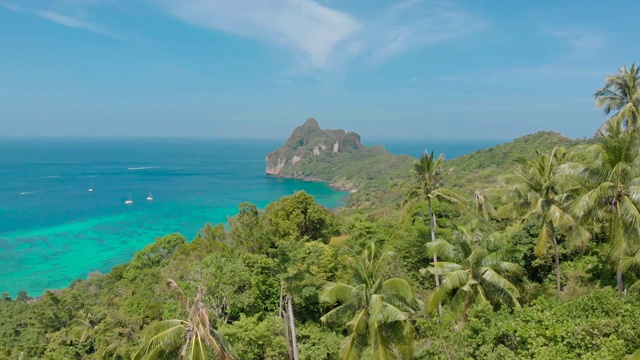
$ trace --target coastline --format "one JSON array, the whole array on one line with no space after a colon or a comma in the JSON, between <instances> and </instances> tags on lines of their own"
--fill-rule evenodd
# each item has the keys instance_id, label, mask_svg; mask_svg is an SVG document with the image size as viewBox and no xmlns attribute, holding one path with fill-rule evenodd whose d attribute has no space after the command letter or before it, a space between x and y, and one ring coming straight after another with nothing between
<instances>
[{"instance_id":1,"label":"coastline","mask_svg":"<svg viewBox=\"0 0 640 360\"><path fill-rule=\"evenodd\" d=\"M285 179L301 180L307 182L322 183L326 184L330 189L335 191L349 193L345 195L344 199L345 203L350 196L358 191L357 187L352 186L348 186L345 184L340 184L337 182L333 182L325 180L318 178L306 176L285 176L272 173L268 171L266 173L267 176L276 178ZM343 203L343 205L335 208L345 207Z\"/></svg>"}]
</instances>

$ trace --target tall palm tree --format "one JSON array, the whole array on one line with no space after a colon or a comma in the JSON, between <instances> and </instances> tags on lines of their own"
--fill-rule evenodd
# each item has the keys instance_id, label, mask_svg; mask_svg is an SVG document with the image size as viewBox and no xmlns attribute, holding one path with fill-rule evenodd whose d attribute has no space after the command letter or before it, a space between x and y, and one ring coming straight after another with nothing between
<instances>
[{"instance_id":1,"label":"tall palm tree","mask_svg":"<svg viewBox=\"0 0 640 360\"><path fill-rule=\"evenodd\" d=\"M199 285L193 304L191 303L182 290L173 280L167 279L167 287L176 291L179 295L182 308L188 315L186 320L178 319L165 320L152 324L147 330L142 340L142 345L138 351L131 358L135 360L168 359L201 360L209 359L230 360L234 358L233 352L224 338L211 327L207 310L203 303L204 287Z\"/></svg>"},{"instance_id":2,"label":"tall palm tree","mask_svg":"<svg viewBox=\"0 0 640 360\"><path fill-rule=\"evenodd\" d=\"M601 136L606 135L606 131L610 122L614 119L620 118L625 129L636 129L640 123L640 73L638 68L633 63L629 69L625 67L620 68L617 74L607 76L605 80L605 86L594 93L597 107L604 107L604 113L607 115L615 111L615 114L610 117L597 131L597 135Z\"/></svg>"},{"instance_id":3,"label":"tall palm tree","mask_svg":"<svg viewBox=\"0 0 640 360\"><path fill-rule=\"evenodd\" d=\"M487 238L475 227L477 223L473 222L469 225L458 225L451 243L443 239L427 244L427 250L430 255L434 254L451 261L447 262L440 261L433 263L430 267L420 271L443 276L442 284L431 293L426 302L426 309L433 312L441 303L450 297L450 306L453 311L462 313L463 319L466 323L468 309L474 304L502 298L516 307L520 306L518 299L519 293L515 286L503 276L510 274L516 274L520 272L520 268L517 264L510 262L519 252L516 248L507 244L497 234Z\"/></svg>"},{"instance_id":4,"label":"tall palm tree","mask_svg":"<svg viewBox=\"0 0 640 360\"><path fill-rule=\"evenodd\" d=\"M413 171L413 175L415 182L414 187L407 196L407 200L421 199L426 199L428 206L430 224L431 238L432 242L436 240L435 230L436 226L436 219L433 210L432 203L435 199L464 206L466 201L462 196L449 189L443 188L442 178L443 174L442 165L445 156L441 153L438 158L434 158L434 152L429 153L425 150L420 159L414 164ZM438 274L435 277L436 286L440 286L440 279ZM433 254L433 261L437 262L437 255ZM439 313L443 312L440 306Z\"/></svg>"},{"instance_id":5,"label":"tall palm tree","mask_svg":"<svg viewBox=\"0 0 640 360\"><path fill-rule=\"evenodd\" d=\"M385 281L380 275L380 265L392 253L386 252L380 254L376 245L372 243L363 252L360 256L353 256L349 258L349 264L354 273L353 285L341 283L330 283L326 285L320 296L321 301L330 304L340 304L320 318L323 322L337 321L342 322L346 319L350 319L346 324L349 334L342 342L340 350L341 358L347 360L359 360L366 348L370 348L375 359L385 360L411 358L413 351L413 328L408 320L410 316L419 306L407 281L400 278L393 278Z\"/></svg>"},{"instance_id":6,"label":"tall palm tree","mask_svg":"<svg viewBox=\"0 0 640 360\"><path fill-rule=\"evenodd\" d=\"M610 256L616 267L618 291L622 292L624 288L622 276L625 269L619 261L624 258L632 255L640 242L640 136L637 131L626 131L623 122L623 118L616 118L609 123L607 129L607 136L603 137L600 142L589 147L585 150L583 163L576 166L574 170L580 177L587 192L576 201L573 206L573 211L586 219L604 218L607 225L610 244Z\"/></svg>"},{"instance_id":7,"label":"tall palm tree","mask_svg":"<svg viewBox=\"0 0 640 360\"><path fill-rule=\"evenodd\" d=\"M520 165L516 172L505 178L508 203L498 210L498 216L504 218L515 218L519 220L511 230L518 230L524 223L531 222L539 223L541 227L534 251L537 256L545 255L550 242L553 246L556 272L556 291L559 298L561 290L561 275L560 254L558 240L559 232L565 232L570 246L582 244L590 238L589 234L581 228L568 211L567 206L569 201L576 196L578 188L561 169L567 161L567 154L564 148L557 147L547 154L537 151L537 156L533 159L521 158L517 159Z\"/></svg>"}]
</instances>

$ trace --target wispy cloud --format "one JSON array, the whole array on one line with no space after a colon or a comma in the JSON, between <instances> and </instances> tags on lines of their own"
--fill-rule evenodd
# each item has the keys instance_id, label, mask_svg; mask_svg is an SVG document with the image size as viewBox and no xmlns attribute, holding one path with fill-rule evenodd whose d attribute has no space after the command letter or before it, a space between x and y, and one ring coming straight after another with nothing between
<instances>
[{"instance_id":1,"label":"wispy cloud","mask_svg":"<svg viewBox=\"0 0 640 360\"><path fill-rule=\"evenodd\" d=\"M407 0L388 9L382 17L373 21L369 27L369 46L373 61L384 60L411 49L440 44L460 38L479 29L485 25L483 21L475 18L454 4L446 2L427 2L420 0Z\"/></svg>"},{"instance_id":2,"label":"wispy cloud","mask_svg":"<svg viewBox=\"0 0 640 360\"><path fill-rule=\"evenodd\" d=\"M348 14L331 9L309 0L287 0L271 1L249 0L193 0L171 1L159 1L170 14L186 22L213 30L219 30L245 37L259 39L280 45L305 54L314 67L323 67L327 65L337 45L353 35L361 29L361 23Z\"/></svg>"},{"instance_id":3,"label":"wispy cloud","mask_svg":"<svg viewBox=\"0 0 640 360\"><path fill-rule=\"evenodd\" d=\"M185 0L179 1L157 0L169 14L193 25L277 44L303 55L312 68L326 68L337 63L344 63L360 57L377 62L385 60L413 48L437 44L455 39L479 28L482 24L460 9L443 2L426 2L419 0L410 0L402 2L384 10L380 16L360 19L353 15L324 6L313 0Z\"/></svg>"},{"instance_id":4,"label":"wispy cloud","mask_svg":"<svg viewBox=\"0 0 640 360\"><path fill-rule=\"evenodd\" d=\"M77 17L68 15L54 11L27 8L13 3L2 1L0 0L0 6L4 7L14 12L31 14L67 27L79 29L96 33L105 36L117 39L126 42L131 42L127 37L107 27L97 23L88 21ZM83 0L82 5L94 4L96 0ZM80 0L75 0L73 4L78 6ZM57 3L59 6L61 3Z\"/></svg>"},{"instance_id":5,"label":"wispy cloud","mask_svg":"<svg viewBox=\"0 0 640 360\"><path fill-rule=\"evenodd\" d=\"M385 8L373 7L364 15L338 10L316 0L144 0L147 4L158 8L170 16L192 25L213 31L219 31L276 45L289 51L304 71L316 69L344 69L345 65L356 60L371 64L380 63L412 49L440 44L458 39L482 27L483 22L447 0L405 0ZM26 5L0 0L0 5L15 12L29 13L65 26L89 31L124 41L129 39L116 29L89 20L100 6L109 6L116 2L121 6L133 6L131 2L118 2L114 0L72 0L38 1ZM299 69L292 73L300 73Z\"/></svg>"},{"instance_id":6,"label":"wispy cloud","mask_svg":"<svg viewBox=\"0 0 640 360\"><path fill-rule=\"evenodd\" d=\"M554 30L549 32L551 36L565 43L569 47L570 53L566 55L575 58L587 58L601 51L605 46L607 42L605 35L601 33L589 32L582 30Z\"/></svg>"},{"instance_id":7,"label":"wispy cloud","mask_svg":"<svg viewBox=\"0 0 640 360\"><path fill-rule=\"evenodd\" d=\"M73 17L60 14L54 12L46 11L33 11L32 13L40 17L57 23L61 25L69 27L82 29L101 34L111 36L110 32L101 26L97 24L81 20Z\"/></svg>"}]
</instances>

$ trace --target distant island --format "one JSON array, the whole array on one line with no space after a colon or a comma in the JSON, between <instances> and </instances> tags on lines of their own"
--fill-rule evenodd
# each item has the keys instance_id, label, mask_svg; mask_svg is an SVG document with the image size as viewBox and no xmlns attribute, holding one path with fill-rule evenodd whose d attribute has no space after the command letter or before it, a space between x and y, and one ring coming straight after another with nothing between
<instances>
[{"instance_id":1,"label":"distant island","mask_svg":"<svg viewBox=\"0 0 640 360\"><path fill-rule=\"evenodd\" d=\"M309 118L305 123L295 129L282 147L268 154L266 158L266 171L268 175L312 181L328 182L335 189L353 192L347 200L347 206L363 208L378 203L384 203L395 197L393 193L379 191L388 188L393 184L409 179L411 165L415 159L406 155L394 155L380 146L363 146L360 135L354 132L347 132L341 129L333 130L322 130L315 119Z\"/></svg>"}]
</instances>

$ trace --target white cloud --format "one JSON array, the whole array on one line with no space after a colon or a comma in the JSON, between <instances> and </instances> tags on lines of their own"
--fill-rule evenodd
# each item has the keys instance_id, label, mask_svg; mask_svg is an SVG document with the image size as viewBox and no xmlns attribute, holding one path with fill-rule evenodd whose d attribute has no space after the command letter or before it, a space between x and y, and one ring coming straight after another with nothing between
<instances>
[{"instance_id":1,"label":"white cloud","mask_svg":"<svg viewBox=\"0 0 640 360\"><path fill-rule=\"evenodd\" d=\"M293 49L306 55L314 67L326 67L331 58L337 45L352 36L361 29L361 24L355 19L347 14L329 8L309 0L269 0L265 1L255 0L183 0L181 1L161 1L167 10L173 15L189 23L211 29L224 31L244 37L260 39Z\"/></svg>"},{"instance_id":2,"label":"white cloud","mask_svg":"<svg viewBox=\"0 0 640 360\"><path fill-rule=\"evenodd\" d=\"M66 0L51 4L55 8L60 10L53 11L48 9L38 9L36 10L0 0L0 5L14 12L21 13L31 14L67 27L88 31L136 45L141 46L139 42L133 40L119 32L110 28L95 22L88 21L80 17L68 15L64 11L76 12L80 10L79 5L85 6L98 4L100 0Z\"/></svg>"},{"instance_id":3,"label":"white cloud","mask_svg":"<svg viewBox=\"0 0 640 360\"><path fill-rule=\"evenodd\" d=\"M482 24L463 11L447 3L439 2L426 3L421 0L408 0L381 11L382 15L368 19L358 19L352 15L329 8L311 0L184 0L180 1L160 0L160 4L172 15L191 24L236 35L263 40L283 46L303 55L313 68L325 68L335 64L347 62L357 57L365 57L377 62L387 59L413 48L438 44L458 38L479 28Z\"/></svg>"},{"instance_id":4,"label":"white cloud","mask_svg":"<svg viewBox=\"0 0 640 360\"><path fill-rule=\"evenodd\" d=\"M93 32L99 33L105 35L110 35L108 31L97 24L89 22L76 18L48 11L34 11L32 13L46 19L68 27L77 28L87 30Z\"/></svg>"},{"instance_id":5,"label":"white cloud","mask_svg":"<svg viewBox=\"0 0 640 360\"><path fill-rule=\"evenodd\" d=\"M384 60L411 49L440 44L457 39L481 28L485 24L474 18L469 14L450 3L440 2L427 2L419 0L408 0L392 7L383 17L372 22L370 29L370 51L374 61Z\"/></svg>"},{"instance_id":6,"label":"white cloud","mask_svg":"<svg viewBox=\"0 0 640 360\"><path fill-rule=\"evenodd\" d=\"M434 45L458 39L481 27L484 24L448 1L406 0L386 8L372 7L366 12L370 15L359 18L355 15L320 4L317 0L143 0L150 4L156 6L169 15L192 25L215 31L220 31L277 45L292 52L305 69L319 69L340 68L356 59L378 63L415 48ZM16 12L29 13L65 26L85 30L126 41L127 37L117 30L88 20L97 11L97 6L110 6L118 1L112 0L74 0L36 1L30 4L31 8L0 0L0 5ZM118 2L119 6L134 6L132 2Z\"/></svg>"}]
</instances>

